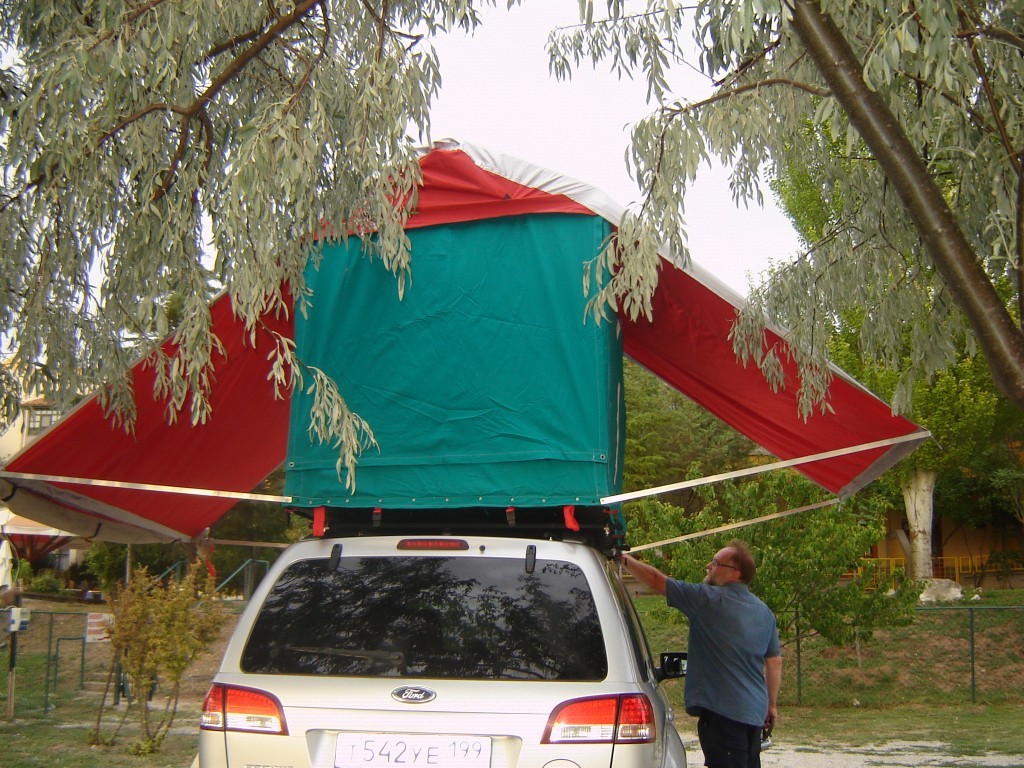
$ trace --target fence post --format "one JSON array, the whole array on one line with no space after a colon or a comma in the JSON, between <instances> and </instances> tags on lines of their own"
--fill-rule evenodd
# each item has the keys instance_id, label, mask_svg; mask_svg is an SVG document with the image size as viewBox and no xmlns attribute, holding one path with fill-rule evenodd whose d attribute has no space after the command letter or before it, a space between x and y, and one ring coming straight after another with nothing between
<instances>
[{"instance_id":1,"label":"fence post","mask_svg":"<svg viewBox=\"0 0 1024 768\"><path fill-rule=\"evenodd\" d=\"M796 634L797 672L797 706L802 706L802 693L801 638L801 633L799 623L799 610L797 609L795 613L795 620L794 622Z\"/></svg>"},{"instance_id":2,"label":"fence post","mask_svg":"<svg viewBox=\"0 0 1024 768\"><path fill-rule=\"evenodd\" d=\"M254 587L253 584L254 580L253 575L253 571L254 561L250 558L246 563L243 581L243 592L245 600L247 601L251 599Z\"/></svg>"},{"instance_id":3,"label":"fence post","mask_svg":"<svg viewBox=\"0 0 1024 768\"><path fill-rule=\"evenodd\" d=\"M14 718L14 707L16 672L17 650L19 631L11 631L9 638L9 664L6 718L11 722ZM13 608L20 609L22 605L22 597L20 593L14 595ZM12 617L15 615L16 611L12 611Z\"/></svg>"},{"instance_id":4,"label":"fence post","mask_svg":"<svg viewBox=\"0 0 1024 768\"><path fill-rule=\"evenodd\" d=\"M50 709L50 694L51 688L50 684L51 678L51 665L54 653L54 626L55 616L53 612L49 612L49 616L46 663L46 671L44 693L44 705L43 709L44 713L48 713ZM54 679L54 687L56 682Z\"/></svg>"},{"instance_id":5,"label":"fence post","mask_svg":"<svg viewBox=\"0 0 1024 768\"><path fill-rule=\"evenodd\" d=\"M975 663L976 659L975 642L975 610L974 606L969 606L969 626L971 681L971 698L972 704L976 702L976 690Z\"/></svg>"}]
</instances>

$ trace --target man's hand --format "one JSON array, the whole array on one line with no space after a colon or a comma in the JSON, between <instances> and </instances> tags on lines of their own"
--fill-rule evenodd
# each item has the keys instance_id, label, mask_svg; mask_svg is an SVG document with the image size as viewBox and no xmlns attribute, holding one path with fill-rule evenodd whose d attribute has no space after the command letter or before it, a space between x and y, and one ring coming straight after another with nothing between
<instances>
[{"instance_id":1,"label":"man's hand","mask_svg":"<svg viewBox=\"0 0 1024 768\"><path fill-rule=\"evenodd\" d=\"M658 594L665 595L666 591L666 576L657 569L651 566L637 560L630 555L623 552L621 556L621 562L629 573Z\"/></svg>"}]
</instances>

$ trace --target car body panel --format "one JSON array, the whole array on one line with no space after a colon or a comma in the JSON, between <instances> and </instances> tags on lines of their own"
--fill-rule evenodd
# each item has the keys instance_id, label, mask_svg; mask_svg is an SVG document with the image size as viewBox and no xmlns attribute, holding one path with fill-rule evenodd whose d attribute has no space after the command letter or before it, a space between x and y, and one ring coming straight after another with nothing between
<instances>
[{"instance_id":1,"label":"car body panel","mask_svg":"<svg viewBox=\"0 0 1024 768\"><path fill-rule=\"evenodd\" d=\"M685 767L685 753L673 723L672 711L656 681L656 672L642 638L638 639L625 590L606 557L584 543L472 536L459 537L469 544L464 550L436 552L400 552L399 557L483 558L488 568L506 564L495 560L527 563L527 547L531 547L538 563L569 563L584 574L601 628L608 670L600 680L457 679L409 676L389 669L382 675L339 676L245 672L241 661L264 602L285 570L298 560L330 560L332 552L355 558L395 557L402 537L310 540L291 547L280 556L251 599L226 650L213 683L269 692L280 702L288 735L210 730L200 731L199 765L206 768L379 768L385 764L398 768L445 765L449 768L481 768L471 753L464 761L451 762L432 752L438 762L430 762L425 751L415 760L365 753L357 763L336 754L340 735L367 740L371 747L406 749L432 734L450 736L457 745L479 747L475 739L489 740L490 752L486 768L552 768L559 765L587 768ZM640 693L648 698L654 711L655 739L648 743L541 743L553 712L569 700ZM410 689L416 689L411 699L401 696Z\"/></svg>"}]
</instances>

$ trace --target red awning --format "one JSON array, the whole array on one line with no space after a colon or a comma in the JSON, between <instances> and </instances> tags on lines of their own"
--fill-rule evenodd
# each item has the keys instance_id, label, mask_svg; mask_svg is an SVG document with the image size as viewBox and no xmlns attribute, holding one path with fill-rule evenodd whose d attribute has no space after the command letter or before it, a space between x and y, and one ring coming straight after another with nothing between
<instances>
[{"instance_id":1,"label":"red awning","mask_svg":"<svg viewBox=\"0 0 1024 768\"><path fill-rule=\"evenodd\" d=\"M134 434L127 435L104 417L95 398L86 401L8 464L0 478L9 506L20 514L84 536L115 541L165 541L198 536L285 460L289 403L276 399L268 377L271 330L291 336L290 318L268 317L252 345L223 297L213 305L214 327L226 351L217 361L212 395L213 415L207 423L193 428L186 417L168 425L164 403L152 401L153 371L142 362L136 368L138 419ZM837 368L829 394L830 412L804 419L798 414L795 385L774 393L755 366L745 367L735 357L729 337L731 324L743 300L695 264L683 270L665 253L651 322L620 317L626 354L772 454L785 460L899 437L903 442L799 465L797 469L829 491L843 495L857 491L913 449L927 435ZM533 213L595 213L617 225L624 210L597 189L542 168L472 146L453 143L433 148L421 161L424 179L410 227ZM57 482L53 476L119 482L123 487ZM187 489L182 493L156 492L169 487ZM796 382L794 365L786 373Z\"/></svg>"},{"instance_id":2,"label":"red awning","mask_svg":"<svg viewBox=\"0 0 1024 768\"><path fill-rule=\"evenodd\" d=\"M88 485L11 477L5 479L15 487L4 493L6 504L20 515L85 537L124 543L192 539L238 502L230 493L249 493L284 460L289 414L289 401L275 398L267 359L274 343L272 331L290 338L293 334L291 317L267 315L254 335L254 344L233 314L230 300L224 295L212 305L213 325L224 350L216 354L211 395L212 415L205 423L192 427L187 402L182 415L173 423L167 423L166 403L153 398L154 369L144 360L134 367L134 387L138 412L133 432L128 433L105 416L96 396L89 398L11 460L5 468L6 472L88 479L112 483ZM228 492L224 495L166 493L143 490L136 486L171 486ZM174 350L170 340L163 345L168 354Z\"/></svg>"}]
</instances>

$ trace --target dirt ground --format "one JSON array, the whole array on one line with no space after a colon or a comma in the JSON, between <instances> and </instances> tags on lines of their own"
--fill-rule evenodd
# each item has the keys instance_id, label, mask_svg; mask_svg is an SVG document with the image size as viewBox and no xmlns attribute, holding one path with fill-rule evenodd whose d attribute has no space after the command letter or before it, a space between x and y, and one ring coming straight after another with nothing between
<instances>
[{"instance_id":1,"label":"dirt ground","mask_svg":"<svg viewBox=\"0 0 1024 768\"><path fill-rule=\"evenodd\" d=\"M989 755L960 757L948 754L948 745L937 742L887 742L878 744L853 748L845 745L799 745L776 743L761 755L762 768L864 768L882 765L887 768L919 768L923 766L986 768L1024 768L1024 755ZM703 756L697 738L684 735L683 739L686 749L689 768L698 768L703 765Z\"/></svg>"},{"instance_id":2,"label":"dirt ground","mask_svg":"<svg viewBox=\"0 0 1024 768\"><path fill-rule=\"evenodd\" d=\"M237 623L242 606L229 606L225 621L217 640L212 644L207 652L200 655L192 664L182 682L181 697L182 708L200 710L211 681L218 668L226 646Z\"/></svg>"}]
</instances>

